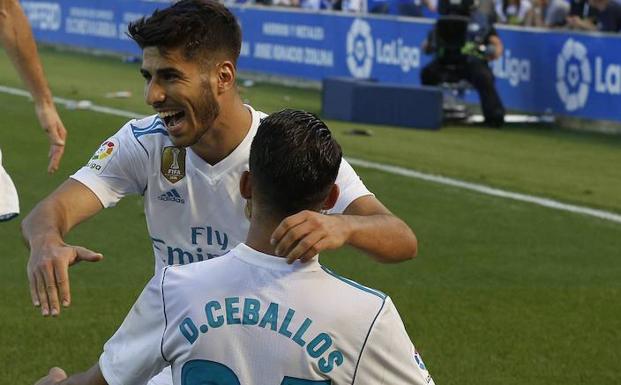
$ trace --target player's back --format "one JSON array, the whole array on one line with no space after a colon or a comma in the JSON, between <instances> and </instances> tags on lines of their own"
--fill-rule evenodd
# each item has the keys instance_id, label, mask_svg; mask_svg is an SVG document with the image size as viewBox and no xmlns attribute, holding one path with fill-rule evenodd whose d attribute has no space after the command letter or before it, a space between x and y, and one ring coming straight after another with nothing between
<instances>
[{"instance_id":1,"label":"player's back","mask_svg":"<svg viewBox=\"0 0 621 385\"><path fill-rule=\"evenodd\" d=\"M302 380L320 381L312 384L382 383L386 380L404 379L402 383L429 383L430 377L416 365L414 349L389 298L381 293L335 275L315 261L305 264L287 265L283 259L258 253L242 243L227 255L213 260L167 269L163 278L162 291L166 320L166 328L162 343L162 353L165 359L172 363L174 384L186 385L203 383L224 384L261 385L282 384L286 385L311 384ZM404 349L385 352L386 358L372 351L385 344L388 350L395 346L393 337L406 340ZM376 367L384 358L407 364L394 367ZM387 330L396 316L398 320L397 330ZM393 360L392 353L406 356ZM365 345L376 340L372 349Z\"/></svg>"}]
</instances>

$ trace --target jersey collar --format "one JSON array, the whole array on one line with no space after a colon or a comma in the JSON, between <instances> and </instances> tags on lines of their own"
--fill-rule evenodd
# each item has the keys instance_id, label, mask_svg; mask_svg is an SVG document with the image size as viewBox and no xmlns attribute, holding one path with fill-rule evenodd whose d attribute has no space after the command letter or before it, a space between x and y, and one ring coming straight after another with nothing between
<instances>
[{"instance_id":1,"label":"jersey collar","mask_svg":"<svg viewBox=\"0 0 621 385\"><path fill-rule=\"evenodd\" d=\"M313 259L308 262L303 263L298 260L291 264L287 264L285 258L263 253L253 249L245 244L241 243L230 251L232 256L246 263L272 270L285 271L316 271L321 269L321 266L318 261L318 255L314 256Z\"/></svg>"},{"instance_id":2,"label":"jersey collar","mask_svg":"<svg viewBox=\"0 0 621 385\"><path fill-rule=\"evenodd\" d=\"M207 163L190 149L188 151L190 162L197 166L197 170L201 170L204 175L211 180L216 180L228 173L231 169L243 164L247 164L248 160L250 147L253 139L256 134L262 115L262 113L253 109L250 105L243 105L250 111L252 118L250 129L240 144L225 158L214 165L211 165Z\"/></svg>"}]
</instances>

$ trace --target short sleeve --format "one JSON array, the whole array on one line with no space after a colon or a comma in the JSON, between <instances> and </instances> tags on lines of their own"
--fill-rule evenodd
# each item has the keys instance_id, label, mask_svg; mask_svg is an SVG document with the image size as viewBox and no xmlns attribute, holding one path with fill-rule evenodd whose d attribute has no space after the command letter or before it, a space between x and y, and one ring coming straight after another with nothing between
<instances>
[{"instance_id":1,"label":"short sleeve","mask_svg":"<svg viewBox=\"0 0 621 385\"><path fill-rule=\"evenodd\" d=\"M434 382L409 337L402 321L391 299L387 297L381 310L370 331L368 338L362 351L353 385L433 385Z\"/></svg>"},{"instance_id":2,"label":"short sleeve","mask_svg":"<svg viewBox=\"0 0 621 385\"><path fill-rule=\"evenodd\" d=\"M337 176L336 183L339 188L339 196L335 205L328 213L342 213L353 201L362 196L373 195L366 187L360 178L349 163L343 158L340 165L339 172Z\"/></svg>"},{"instance_id":3,"label":"short sleeve","mask_svg":"<svg viewBox=\"0 0 621 385\"><path fill-rule=\"evenodd\" d=\"M168 365L162 354L162 340L166 325L161 287L167 269L163 269L149 282L133 306L120 327L112 337L105 343L103 352L100 357L99 363L102 373L108 384L113 385L136 384L134 385L145 384L155 375Z\"/></svg>"},{"instance_id":4,"label":"short sleeve","mask_svg":"<svg viewBox=\"0 0 621 385\"><path fill-rule=\"evenodd\" d=\"M80 182L93 191L104 207L112 207L123 197L130 194L142 194L146 187L147 181L147 174L146 170L148 159L147 152L134 136L131 125L135 121L130 121L114 135L103 142L88 161L86 165L70 177Z\"/></svg>"}]
</instances>

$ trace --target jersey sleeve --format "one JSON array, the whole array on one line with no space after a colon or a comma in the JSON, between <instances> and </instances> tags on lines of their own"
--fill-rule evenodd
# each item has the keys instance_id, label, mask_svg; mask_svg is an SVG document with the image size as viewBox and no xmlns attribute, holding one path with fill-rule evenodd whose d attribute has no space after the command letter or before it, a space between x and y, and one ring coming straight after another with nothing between
<instances>
[{"instance_id":1,"label":"jersey sleeve","mask_svg":"<svg viewBox=\"0 0 621 385\"><path fill-rule=\"evenodd\" d=\"M332 209L329 210L329 213L342 213L355 200L360 197L368 195L373 195L366 187L360 178L349 163L343 158L341 162L336 182L339 188L339 196L335 205Z\"/></svg>"},{"instance_id":2,"label":"jersey sleeve","mask_svg":"<svg viewBox=\"0 0 621 385\"><path fill-rule=\"evenodd\" d=\"M387 297L371 329L367 340L361 354L354 382L355 385L434 385L434 382L409 337L402 321L391 299Z\"/></svg>"},{"instance_id":3,"label":"jersey sleeve","mask_svg":"<svg viewBox=\"0 0 621 385\"><path fill-rule=\"evenodd\" d=\"M140 384L145 384L165 367L169 365L162 354L162 340L166 325L161 287L167 269L162 269L146 286L120 327L116 332L106 343L99 360L99 365L103 375L109 385Z\"/></svg>"},{"instance_id":4,"label":"jersey sleeve","mask_svg":"<svg viewBox=\"0 0 621 385\"><path fill-rule=\"evenodd\" d=\"M84 167L78 170L71 178L80 182L93 191L104 207L112 207L123 197L130 194L142 194L146 187L148 154L146 150L133 135L132 125L134 121L130 121L114 135L102 143Z\"/></svg>"}]
</instances>

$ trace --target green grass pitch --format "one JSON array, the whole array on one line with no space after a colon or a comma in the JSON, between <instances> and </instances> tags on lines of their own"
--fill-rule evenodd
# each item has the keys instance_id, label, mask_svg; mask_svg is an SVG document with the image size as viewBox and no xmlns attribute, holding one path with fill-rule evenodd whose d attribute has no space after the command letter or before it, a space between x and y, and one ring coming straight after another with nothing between
<instances>
[{"instance_id":1,"label":"green grass pitch","mask_svg":"<svg viewBox=\"0 0 621 385\"><path fill-rule=\"evenodd\" d=\"M323 255L322 262L340 273L392 296L412 337L437 384L543 385L558 384L621 384L621 224L371 170L357 168L364 181L391 210L410 224L420 240L420 253L414 261L398 265L379 265L349 248ZM34 116L32 103L26 98L0 94L0 141L6 169L10 172L20 192L22 216L0 226L0 367L0 384L32 384L52 366L60 366L71 372L85 369L97 360L104 342L114 332L153 271L153 259L140 197L131 197L75 229L66 240L102 252L106 259L96 264L82 263L70 269L74 305L56 319L43 319L30 303L25 269L28 255L19 234L19 221L39 201L88 160L101 141L116 131L127 119L88 111L59 109L69 132L68 147L60 170L53 176L46 175L47 144ZM508 127L502 130L451 126L435 132L327 121L349 156L400 166L576 204L621 213L621 138L572 132L552 127ZM142 99L142 82L137 66L114 59L43 49L42 57L54 95L150 114ZM286 106L320 112L320 92L258 83L240 92L255 107L270 113ZM0 85L23 87L4 54L0 54ZM128 89L135 95L128 99L106 99L105 93ZM371 137L346 135L351 128L372 129Z\"/></svg>"}]
</instances>

